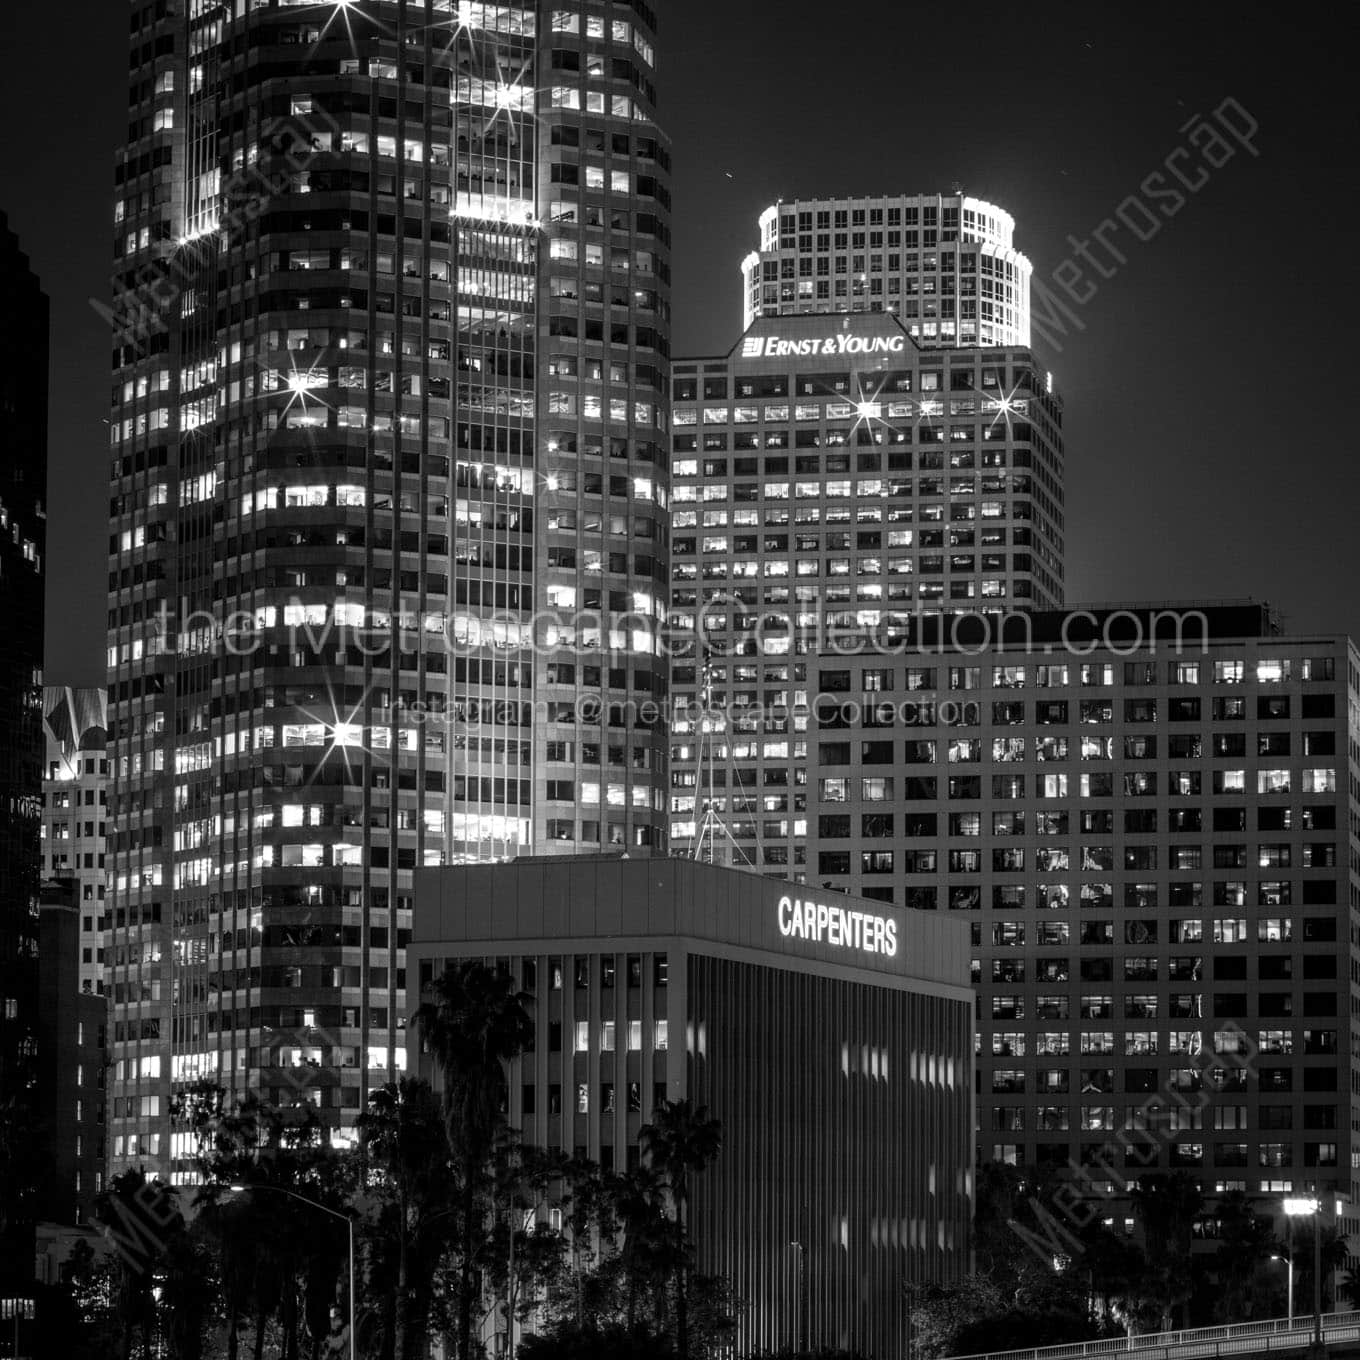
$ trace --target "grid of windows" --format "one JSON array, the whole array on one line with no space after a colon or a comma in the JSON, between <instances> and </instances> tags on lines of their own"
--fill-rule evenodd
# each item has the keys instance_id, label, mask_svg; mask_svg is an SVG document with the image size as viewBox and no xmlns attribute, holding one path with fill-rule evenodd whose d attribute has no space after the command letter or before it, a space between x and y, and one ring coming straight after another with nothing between
<instances>
[{"instance_id":1,"label":"grid of windows","mask_svg":"<svg viewBox=\"0 0 1360 1360\"><path fill-rule=\"evenodd\" d=\"M1013 219L1003 209L977 199L954 194L797 201L771 206L760 217L761 247L742 262L744 326L759 317L832 312L888 312L897 315L913 338L926 347L1020 345L1030 344L1029 286L1032 268L1028 259L1012 247Z\"/></svg>"},{"instance_id":2,"label":"grid of windows","mask_svg":"<svg viewBox=\"0 0 1360 1360\"><path fill-rule=\"evenodd\" d=\"M50 686L44 688L43 705L46 757L43 791L42 872L44 880L72 880L79 917L79 983L81 992L103 994L106 875L106 788L108 777L106 692L102 689L72 689Z\"/></svg>"},{"instance_id":3,"label":"grid of windows","mask_svg":"<svg viewBox=\"0 0 1360 1360\"><path fill-rule=\"evenodd\" d=\"M1345 639L1279 637L1260 608L1186 610L1183 647L1129 643L1156 610L1014 616L1016 645L951 637L949 620L909 628L898 654L797 654L776 662L714 654L708 664L726 698L675 743L672 778L677 822L712 799L734 835L713 845L717 860L907 908L964 913L971 926L978 1029L979 1158L1197 1169L1207 1189L1302 1190L1320 1180L1353 1194L1356 1165L1351 989L1360 887L1355 871L1360 718L1356 655ZM756 666L789 666L781 729L772 731ZM1176 1092L1195 1092L1195 1112L1178 1111Z\"/></svg>"},{"instance_id":4,"label":"grid of windows","mask_svg":"<svg viewBox=\"0 0 1360 1360\"><path fill-rule=\"evenodd\" d=\"M1296 640L1263 634L1181 654L1087 650L1056 659L1052 650L935 656L927 666L822 658L813 664L806 783L809 794L806 880L904 906L970 913L978 1024L979 1158L1199 1169L1207 1186L1234 1183L1251 1192L1325 1184L1353 1191L1349 951L1360 884L1352 870L1350 830L1356 821L1356 658L1343 638ZM891 725L868 720L879 694L894 702ZM1173 1098L1176 1091L1205 1092L1192 1109ZM1137 1131L1131 1147L1111 1139Z\"/></svg>"},{"instance_id":5,"label":"grid of windows","mask_svg":"<svg viewBox=\"0 0 1360 1360\"><path fill-rule=\"evenodd\" d=\"M758 322L726 362L677 362L673 379L671 604L676 656L672 671L670 840L680 848L695 843L706 801L722 814L747 860L776 875L806 865L808 748L809 658L826 648L897 647L920 617L1056 604L1062 595L1062 407L1024 349L923 354L891 318L872 321ZM830 363L824 351L839 346L848 329L852 342L899 346L864 360ZM786 344L810 351L794 359L766 357Z\"/></svg>"},{"instance_id":6,"label":"grid of windows","mask_svg":"<svg viewBox=\"0 0 1360 1360\"><path fill-rule=\"evenodd\" d=\"M461 5L455 18L412 28L386 0L333 24L304 5L243 0L224 15L214 6L133 6L129 141L117 169L117 303L111 431L109 924L114 1169L151 1162L188 1176L185 1136L165 1133L175 1085L204 1077L282 1101L309 1100L336 1141L349 1142L367 1091L402 1067L412 873L418 867L600 845L664 848L663 740L658 723L623 700L668 689L658 640L665 614L669 288L669 149L654 119L652 11L641 2L612 19L583 6ZM560 619L552 635L533 636L533 619Z\"/></svg>"}]
</instances>

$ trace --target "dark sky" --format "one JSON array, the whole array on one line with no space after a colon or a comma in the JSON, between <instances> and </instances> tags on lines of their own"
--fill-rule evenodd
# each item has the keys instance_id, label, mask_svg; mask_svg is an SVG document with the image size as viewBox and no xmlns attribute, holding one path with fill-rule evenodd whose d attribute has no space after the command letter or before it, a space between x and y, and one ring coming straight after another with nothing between
<instances>
[{"instance_id":1,"label":"dark sky","mask_svg":"<svg viewBox=\"0 0 1360 1360\"><path fill-rule=\"evenodd\" d=\"M1181 146L1192 150L1186 173L1205 163L1181 126L1232 99L1259 124L1255 156L1241 146L1179 210L1143 243L1123 224L1105 236L1125 259L1091 248L1113 276L1100 284L1056 345L1035 343L1066 401L1068 597L1073 601L1257 596L1275 604L1292 630L1360 630L1359 551L1352 529L1360 485L1354 435L1338 402L1355 379L1360 346L1347 340L1357 301L1353 209L1358 122L1344 40L1310 13L1224 5L918 5L906 0L862 0L855 6L792 0L661 0L662 109L674 140L675 355L725 351L740 327L738 261L755 244L758 212L779 197L946 190L954 183L1011 211L1018 243L1044 281L1074 253L1067 236L1088 239ZM0 99L0 199L53 297L49 680L91 683L102 678L109 342L85 299L105 293L111 249L111 162L125 119L126 5L119 0L76 0L56 24L41 6L0 5L0 51L8 58Z\"/></svg>"}]
</instances>

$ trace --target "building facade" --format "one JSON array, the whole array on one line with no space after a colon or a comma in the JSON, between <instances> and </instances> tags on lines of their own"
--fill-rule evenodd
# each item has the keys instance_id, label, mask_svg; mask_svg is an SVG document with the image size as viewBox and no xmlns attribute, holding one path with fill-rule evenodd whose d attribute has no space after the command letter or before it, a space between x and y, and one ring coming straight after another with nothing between
<instances>
[{"instance_id":1,"label":"building facade","mask_svg":"<svg viewBox=\"0 0 1360 1360\"><path fill-rule=\"evenodd\" d=\"M995 204L957 193L798 200L771 205L759 217L760 247L742 261L744 328L760 317L836 312L888 312L896 314L909 334L924 347L1030 346L1030 261L1013 247L1014 219Z\"/></svg>"},{"instance_id":2,"label":"building facade","mask_svg":"<svg viewBox=\"0 0 1360 1360\"><path fill-rule=\"evenodd\" d=\"M1062 601L1064 544L1062 406L1026 349L922 351L894 317L837 315L757 320L726 358L676 361L673 383L671 597L674 654L670 841L681 850L694 846L707 804L722 814L742 850L731 861L797 873L805 860L807 730L793 710L809 696L809 666L825 647L898 646L914 623L931 614L1053 607ZM750 786L726 781L765 761L792 782Z\"/></svg>"},{"instance_id":3,"label":"building facade","mask_svg":"<svg viewBox=\"0 0 1360 1360\"><path fill-rule=\"evenodd\" d=\"M43 844L41 872L44 880L72 881L80 917L78 945L79 987L83 993L103 994L105 883L106 793L108 779L107 734L107 694L104 689L46 686L43 695L43 719L46 753L43 793Z\"/></svg>"},{"instance_id":4,"label":"building facade","mask_svg":"<svg viewBox=\"0 0 1360 1360\"><path fill-rule=\"evenodd\" d=\"M109 599L110 763L109 913L113 1015L112 1163L188 1172L165 1122L176 1084L205 1077L279 1101L310 1100L344 1140L369 1091L404 1061L405 950L415 867L597 845L657 849L664 845L664 737L622 701L640 690L664 699L669 293L669 150L655 119L656 19L645 3L497 4L476 1L190 4L133 4L129 141L117 166ZM578 820L574 787L587 775L608 785L609 804Z\"/></svg>"},{"instance_id":5,"label":"building facade","mask_svg":"<svg viewBox=\"0 0 1360 1360\"><path fill-rule=\"evenodd\" d=\"M107 999L88 987L79 951L85 935L82 918L87 906L81 901L79 881L67 879L44 882L40 911L40 1003L42 1038L38 1118L39 1135L48 1156L38 1206L40 1220L61 1225L92 1224L96 1199L104 1191L105 1157Z\"/></svg>"},{"instance_id":6,"label":"building facade","mask_svg":"<svg viewBox=\"0 0 1360 1360\"><path fill-rule=\"evenodd\" d=\"M1263 1201L1316 1190L1360 1201L1354 976L1360 966L1360 879L1356 875L1360 732L1357 651L1344 636L1281 636L1259 606L1055 612L941 629L927 620L901 655L820 656L809 682L807 883L907 908L964 913L971 925L978 1012L978 1159L1081 1167L1088 1186L1116 1197L1141 1173L1188 1169L1209 1196L1238 1189ZM769 781L759 763L741 781L758 788Z\"/></svg>"},{"instance_id":7,"label":"building facade","mask_svg":"<svg viewBox=\"0 0 1360 1360\"><path fill-rule=\"evenodd\" d=\"M662 1098L704 1104L723 1125L723 1152L693 1186L690 1211L699 1271L724 1275L742 1301L738 1349L795 1346L805 1268L809 1341L888 1359L907 1356L906 1281L947 1281L968 1271L972 1197L972 995L967 985L967 932L958 920L890 910L848 897L791 897L786 885L688 860L581 858L419 872L411 965L425 986L454 959L482 958L507 968L532 999L536 1033L533 1051L511 1064L509 1121L531 1143L581 1154L623 1171L639 1162L639 1133ZM438 1079L412 1030L411 1065Z\"/></svg>"},{"instance_id":8,"label":"building facade","mask_svg":"<svg viewBox=\"0 0 1360 1360\"><path fill-rule=\"evenodd\" d=\"M0 479L0 614L6 621L6 644L0 657L0 1112L7 1140L15 1137L16 1160L5 1170L26 1174L17 1153L31 1125L40 1057L38 998L40 851L43 740L41 709L44 624L49 306L41 286L4 215L0 214ZM9 1304L13 1291L27 1292L32 1278L33 1241L28 1199L17 1200L18 1186L6 1175L5 1229L0 1235L0 1292Z\"/></svg>"}]
</instances>

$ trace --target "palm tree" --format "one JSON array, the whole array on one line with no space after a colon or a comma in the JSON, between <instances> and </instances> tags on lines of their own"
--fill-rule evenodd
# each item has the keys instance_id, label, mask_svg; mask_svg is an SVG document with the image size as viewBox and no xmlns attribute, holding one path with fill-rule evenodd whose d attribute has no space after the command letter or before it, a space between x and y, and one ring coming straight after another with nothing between
<instances>
[{"instance_id":1,"label":"palm tree","mask_svg":"<svg viewBox=\"0 0 1360 1360\"><path fill-rule=\"evenodd\" d=\"M1235 1191L1222 1196L1216 1212L1220 1222L1219 1243L1214 1259L1218 1288L1215 1300L1216 1319L1226 1323L1244 1320L1251 1317L1252 1286L1259 1268L1269 1257L1274 1242L1269 1220L1253 1213L1251 1203L1241 1191Z\"/></svg>"},{"instance_id":2,"label":"palm tree","mask_svg":"<svg viewBox=\"0 0 1360 1360\"><path fill-rule=\"evenodd\" d=\"M585 1157L573 1157L563 1168L566 1187L562 1218L570 1240L573 1310L576 1325L581 1329L587 1322L585 1291L585 1268L588 1256L592 1265L598 1262L600 1244L615 1242L620 1228L616 1180L612 1175L604 1173L598 1164Z\"/></svg>"},{"instance_id":3,"label":"palm tree","mask_svg":"<svg viewBox=\"0 0 1360 1360\"><path fill-rule=\"evenodd\" d=\"M448 1145L438 1100L426 1081L405 1077L370 1094L368 1109L357 1122L362 1145L375 1169L379 1170L394 1202L397 1254L397 1272L393 1314L394 1360L421 1354L428 1315L433 1276L446 1239L434 1235L434 1219L448 1217L446 1205L452 1190Z\"/></svg>"},{"instance_id":4,"label":"palm tree","mask_svg":"<svg viewBox=\"0 0 1360 1360\"><path fill-rule=\"evenodd\" d=\"M459 1360L471 1360L475 1253L483 1222L476 1209L478 1196L489 1180L489 1164L508 1099L507 1064L531 1048L535 1026L527 1008L530 996L516 990L512 978L473 959L452 964L429 988L429 999L418 1008L414 1020L443 1077L442 1102L447 1138L461 1177L461 1252L456 1345Z\"/></svg>"},{"instance_id":5,"label":"palm tree","mask_svg":"<svg viewBox=\"0 0 1360 1360\"><path fill-rule=\"evenodd\" d=\"M1344 1235L1339 1235L1333 1225L1320 1225L1320 1250L1322 1273L1322 1295L1324 1310L1327 1311L1332 1273L1346 1265L1348 1258L1347 1242ZM1311 1313L1313 1296L1313 1269L1314 1255L1310 1231L1295 1249L1298 1270L1295 1286L1296 1309Z\"/></svg>"},{"instance_id":6,"label":"palm tree","mask_svg":"<svg viewBox=\"0 0 1360 1360\"><path fill-rule=\"evenodd\" d=\"M1192 1292L1191 1247L1194 1223L1205 1205L1197 1180L1183 1169L1164 1175L1141 1177L1132 1194L1135 1210L1143 1228L1145 1253L1148 1264L1146 1283L1150 1303L1155 1301L1160 1308L1161 1330L1170 1330L1173 1324L1173 1310L1188 1300Z\"/></svg>"},{"instance_id":7,"label":"palm tree","mask_svg":"<svg viewBox=\"0 0 1360 1360\"><path fill-rule=\"evenodd\" d=\"M640 1130L639 1143L654 1167L660 1171L674 1207L677 1343L680 1360L689 1360L688 1280L690 1265L686 1218L689 1178L705 1170L720 1154L722 1143L722 1128L719 1121L710 1117L707 1106L693 1107L688 1100L662 1101L654 1111L653 1122Z\"/></svg>"},{"instance_id":8,"label":"palm tree","mask_svg":"<svg viewBox=\"0 0 1360 1360\"><path fill-rule=\"evenodd\" d=\"M658 1330L668 1325L667 1279L674 1274L683 1258L677 1249L674 1225L666 1218L665 1207L668 1185L657 1165L642 1165L608 1178L613 1213L623 1234L616 1264L623 1288L624 1322L631 1331L638 1323L639 1304L650 1298L653 1324Z\"/></svg>"},{"instance_id":9,"label":"palm tree","mask_svg":"<svg viewBox=\"0 0 1360 1360\"><path fill-rule=\"evenodd\" d=\"M1141 1221L1149 1254L1169 1253L1178 1256L1189 1256L1194 1223L1204 1208L1204 1200L1196 1177L1183 1170L1176 1170L1167 1175L1152 1175L1141 1177L1132 1194L1136 1211Z\"/></svg>"}]
</instances>

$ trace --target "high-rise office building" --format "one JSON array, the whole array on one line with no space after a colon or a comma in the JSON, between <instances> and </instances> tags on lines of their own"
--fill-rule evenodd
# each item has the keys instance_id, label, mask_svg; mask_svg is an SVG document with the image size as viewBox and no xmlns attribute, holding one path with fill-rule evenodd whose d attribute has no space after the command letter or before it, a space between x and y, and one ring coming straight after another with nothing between
<instances>
[{"instance_id":1,"label":"high-rise office building","mask_svg":"<svg viewBox=\"0 0 1360 1360\"><path fill-rule=\"evenodd\" d=\"M316 1105L329 1128L349 1132L369 1090L404 1061L405 961L414 867L598 846L664 847L664 737L626 698L667 690L659 643L666 591L669 149L655 121L655 18L645 2L552 4L435 0L132 6L130 140L117 166L109 641L111 743L109 957L114 1075L110 1129L113 1166L172 1159L166 1119L175 1086L197 1078ZM577 793L588 782L606 791L594 808Z\"/></svg>"},{"instance_id":2,"label":"high-rise office building","mask_svg":"<svg viewBox=\"0 0 1360 1360\"><path fill-rule=\"evenodd\" d=\"M5 621L5 645L0 656L0 1114L7 1139L16 1138L0 1172L0 1191L5 1197L4 1231L0 1235L0 1293L8 1305L32 1280L32 1201L15 1179L26 1172L17 1150L32 1123L39 1058L38 980L40 851L43 740L41 704L44 624L49 306L41 286L4 215L0 213L0 615Z\"/></svg>"},{"instance_id":3,"label":"high-rise office building","mask_svg":"<svg viewBox=\"0 0 1360 1360\"><path fill-rule=\"evenodd\" d=\"M43 690L43 720L46 754L43 791L42 856L41 872L44 880L69 880L74 886L74 902L79 912L77 951L80 992L103 994L105 885L106 791L108 779L106 691L102 688L73 688L48 685Z\"/></svg>"},{"instance_id":4,"label":"high-rise office building","mask_svg":"<svg viewBox=\"0 0 1360 1360\"><path fill-rule=\"evenodd\" d=\"M759 219L760 247L742 261L744 327L757 318L813 313L885 311L897 314L907 332L924 347L1029 346L1031 262L1013 246L1014 221L1009 213L990 203L957 192L783 201L766 209Z\"/></svg>"},{"instance_id":5,"label":"high-rise office building","mask_svg":"<svg viewBox=\"0 0 1360 1360\"><path fill-rule=\"evenodd\" d=\"M835 347L868 324L910 326L901 298L961 298L960 281L906 281L907 247L892 266L873 250L907 219L888 200L780 205L762 218L762 253L746 261L748 336L727 361L679 361L675 367L673 606L698 624L692 654L676 661L672 843L762 873L907 908L970 913L978 1013L978 1159L1064 1165L1088 1192L1108 1194L1106 1217L1129 1216L1128 1184L1151 1171L1190 1170L1206 1193L1357 1195L1355 1038L1345 943L1355 941L1356 652L1344 636L1286 637L1260 606L1053 611L1062 594L1016 576L1017 541L1026 567L1047 549L1061 562L1061 453L1045 456L1046 383L1016 381L1034 363L995 330L948 354L959 333L917 333L916 392L864 379L876 361L842 363L833 403L811 401ZM954 211L949 229L995 232L993 246L1010 249L1010 219ZM1024 317L997 312L996 268L973 265L995 325ZM1033 485L1037 506L1021 518L995 497ZM918 394L929 372L943 400Z\"/></svg>"},{"instance_id":6,"label":"high-rise office building","mask_svg":"<svg viewBox=\"0 0 1360 1360\"><path fill-rule=\"evenodd\" d=\"M989 620L921 620L899 654L827 655L808 660L807 863L793 870L820 891L841 890L901 907L961 913L973 923L973 983L978 997L978 1159L1081 1166L1088 1188L1120 1196L1140 1173L1188 1169L1210 1196L1235 1190L1266 1197L1320 1191L1360 1202L1354 1138L1360 1071L1350 990L1360 884L1356 871L1358 656L1344 636L1281 636L1260 606L1077 610ZM728 782L761 796L784 767L752 756L735 763Z\"/></svg>"},{"instance_id":7,"label":"high-rise office building","mask_svg":"<svg viewBox=\"0 0 1360 1360\"><path fill-rule=\"evenodd\" d=\"M676 628L671 761L671 843L683 851L696 843L707 808L727 822L720 856L778 873L800 871L806 851L806 795L810 766L805 706L821 650L896 649L922 615L1055 607L1062 600L1064 462L1061 403L1027 349L922 351L892 315L843 315L758 319L725 358L676 361L673 382L671 603Z\"/></svg>"}]
</instances>

